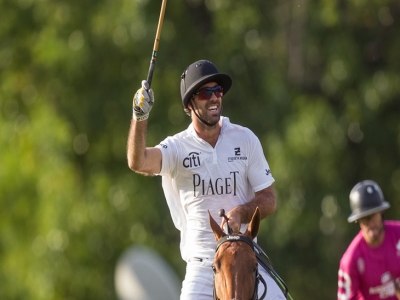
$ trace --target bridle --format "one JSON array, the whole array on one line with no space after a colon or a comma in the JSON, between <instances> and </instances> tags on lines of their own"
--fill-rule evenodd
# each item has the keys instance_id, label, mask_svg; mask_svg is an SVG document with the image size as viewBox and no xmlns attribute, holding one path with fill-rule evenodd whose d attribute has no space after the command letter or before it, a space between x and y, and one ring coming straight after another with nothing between
<instances>
[{"instance_id":1,"label":"bridle","mask_svg":"<svg viewBox=\"0 0 400 300\"><path fill-rule=\"evenodd\" d=\"M267 291L267 286L265 281L263 277L259 274L258 269L258 263L257 265L255 275L255 285L253 295L251 299L249 300L261 300L265 298ZM216 250L215 251L217 252L219 248L223 243L228 242L244 242L251 247L254 252L255 252L253 241L249 238L245 236L233 234L232 234L225 236L218 241L216 246ZM258 298L258 285L260 281L264 286L264 291L260 298ZM215 275L214 273L213 284L213 298L214 300L218 300L219 298L218 299L216 295L215 282Z\"/></svg>"},{"instance_id":2,"label":"bridle","mask_svg":"<svg viewBox=\"0 0 400 300\"><path fill-rule=\"evenodd\" d=\"M245 236L234 234L232 228L228 225L229 218L226 216L224 208L219 211L219 216L225 218L228 235L222 238L217 242L216 251L217 252L219 247L225 242L240 241L247 243L251 247L255 253L256 258L258 263L256 269L256 276L254 292L251 300L263 300L267 292L267 286L265 281L263 277L259 274L258 269L258 265L259 263L278 285L282 291L286 300L288 296L292 300L293 299L289 292L288 288L286 284L273 268L272 263L268 256L261 248L257 243L253 241L249 238ZM260 280L264 286L264 291L260 299L258 299L258 284ZM216 298L215 281L215 275L214 273L213 286L213 296L214 300L219 300Z\"/></svg>"}]
</instances>

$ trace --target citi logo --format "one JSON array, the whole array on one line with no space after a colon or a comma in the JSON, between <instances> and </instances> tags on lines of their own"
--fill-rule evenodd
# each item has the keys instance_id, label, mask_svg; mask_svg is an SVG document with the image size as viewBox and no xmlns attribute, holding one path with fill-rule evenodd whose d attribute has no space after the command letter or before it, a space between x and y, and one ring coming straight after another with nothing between
<instances>
[{"instance_id":1,"label":"citi logo","mask_svg":"<svg viewBox=\"0 0 400 300\"><path fill-rule=\"evenodd\" d=\"M198 167L200 166L200 153L194 152L190 152L188 156L183 160L183 165L185 168L189 168Z\"/></svg>"},{"instance_id":2,"label":"citi logo","mask_svg":"<svg viewBox=\"0 0 400 300\"><path fill-rule=\"evenodd\" d=\"M227 240L238 240L241 238L238 236L229 236L228 235Z\"/></svg>"}]
</instances>

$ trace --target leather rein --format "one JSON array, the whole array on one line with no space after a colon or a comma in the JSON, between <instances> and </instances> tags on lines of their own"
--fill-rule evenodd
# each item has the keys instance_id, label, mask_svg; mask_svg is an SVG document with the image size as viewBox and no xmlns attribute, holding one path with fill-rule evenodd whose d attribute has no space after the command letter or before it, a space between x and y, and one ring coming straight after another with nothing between
<instances>
[{"instance_id":1,"label":"leather rein","mask_svg":"<svg viewBox=\"0 0 400 300\"><path fill-rule=\"evenodd\" d=\"M267 291L267 286L265 281L263 277L259 274L258 269L258 263L257 265L255 277L256 275L256 277L254 290L252 298L249 300L262 300L265 298ZM219 248L223 243L228 242L244 242L251 247L254 252L255 252L253 241L249 238L248 237L234 234L230 234L218 240L216 247L216 252L217 252ZM264 291L260 298L258 298L258 285L260 281L264 286ZM218 300L219 298L218 299L216 295L215 282L215 275L214 273L213 284L213 298L214 300Z\"/></svg>"}]
</instances>

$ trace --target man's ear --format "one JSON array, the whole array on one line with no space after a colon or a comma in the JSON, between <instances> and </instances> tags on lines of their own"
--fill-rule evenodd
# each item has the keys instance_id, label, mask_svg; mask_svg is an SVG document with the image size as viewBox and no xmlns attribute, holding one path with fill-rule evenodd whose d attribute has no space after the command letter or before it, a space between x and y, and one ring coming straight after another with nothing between
<instances>
[{"instance_id":1,"label":"man's ear","mask_svg":"<svg viewBox=\"0 0 400 300\"><path fill-rule=\"evenodd\" d=\"M189 99L187 106L187 107L190 111L193 110L192 101L194 100L192 99L193 98Z\"/></svg>"}]
</instances>

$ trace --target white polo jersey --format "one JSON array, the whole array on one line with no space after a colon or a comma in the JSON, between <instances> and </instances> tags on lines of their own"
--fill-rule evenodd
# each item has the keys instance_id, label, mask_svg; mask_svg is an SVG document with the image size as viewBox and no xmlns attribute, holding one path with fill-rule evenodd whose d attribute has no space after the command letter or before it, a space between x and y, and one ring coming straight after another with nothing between
<instances>
[{"instance_id":1,"label":"white polo jersey","mask_svg":"<svg viewBox=\"0 0 400 300\"><path fill-rule=\"evenodd\" d=\"M213 147L197 135L192 124L185 130L171 137L168 137L156 147L162 150L162 166L160 174L162 178L162 185L174 224L181 233L181 241L180 248L182 257L186 262L192 257L206 258L213 259L215 251L216 242L209 223L208 210L214 219L219 223L221 219L218 214L221 208L228 212L236 206L247 203L254 198L254 193L270 186L274 181L259 140L252 131L244 127L230 123L229 118L221 117L222 128L216 145ZM243 225L241 230L243 233L247 225Z\"/></svg>"}]
</instances>

